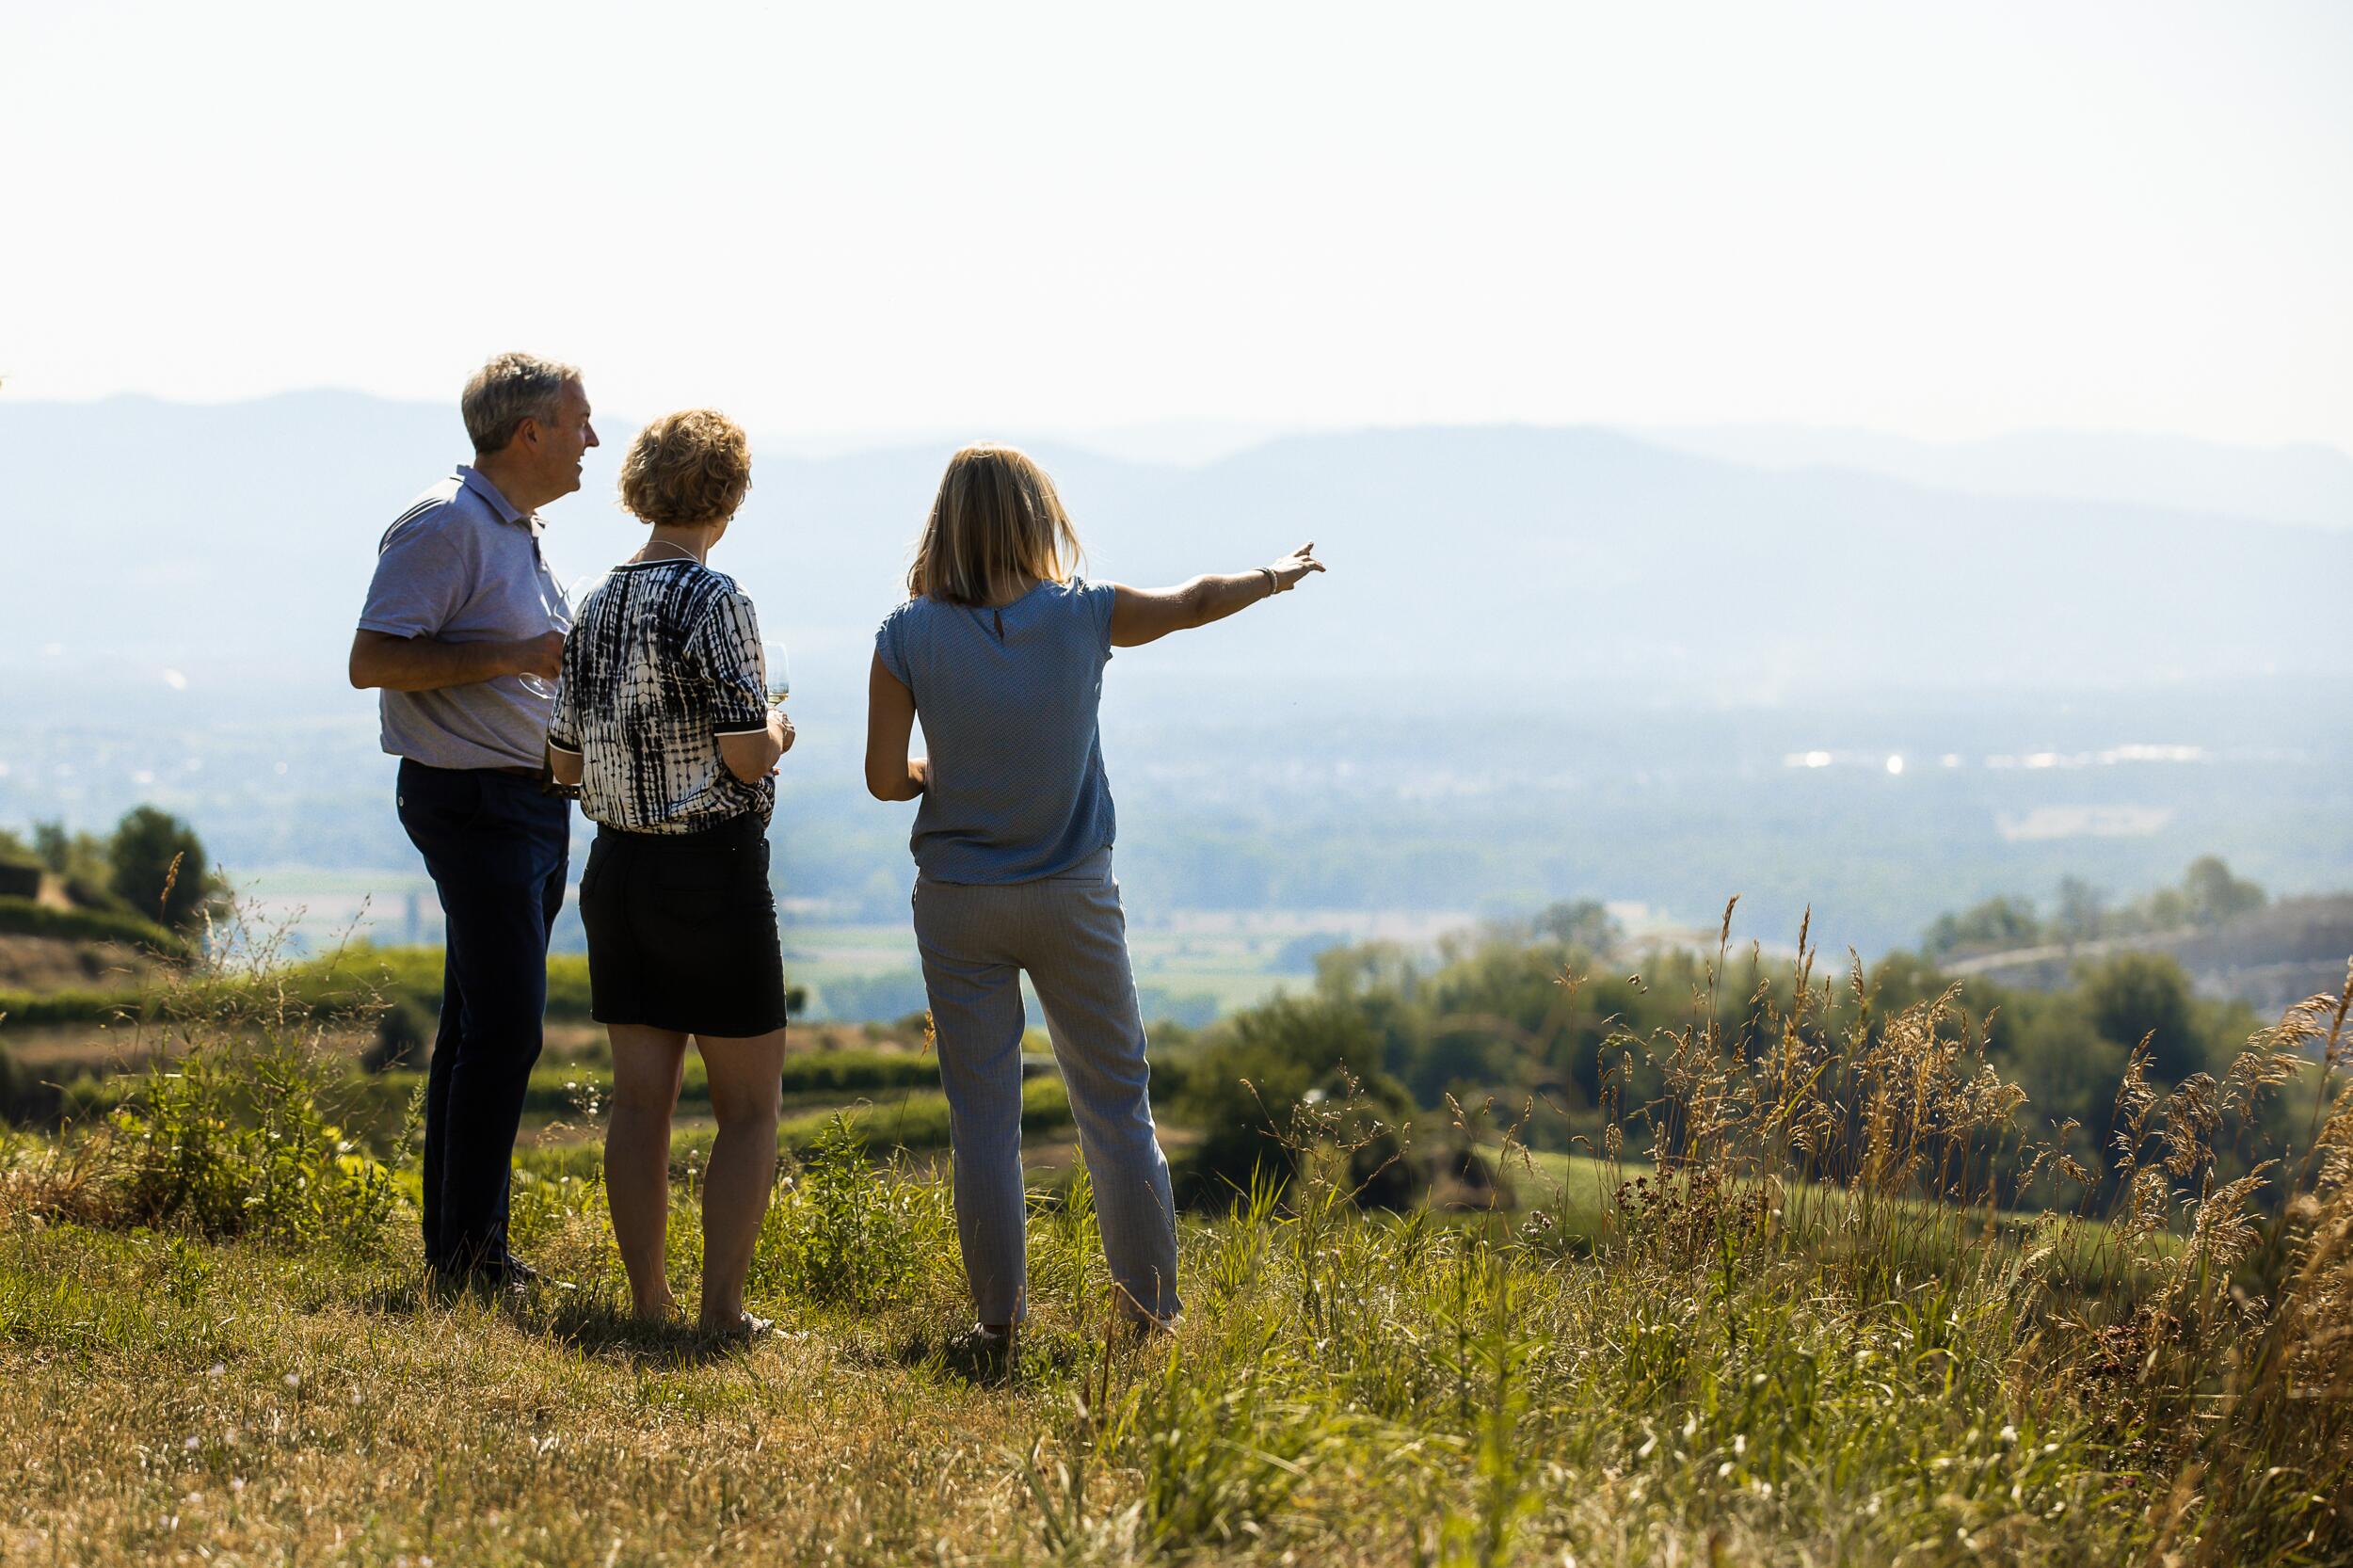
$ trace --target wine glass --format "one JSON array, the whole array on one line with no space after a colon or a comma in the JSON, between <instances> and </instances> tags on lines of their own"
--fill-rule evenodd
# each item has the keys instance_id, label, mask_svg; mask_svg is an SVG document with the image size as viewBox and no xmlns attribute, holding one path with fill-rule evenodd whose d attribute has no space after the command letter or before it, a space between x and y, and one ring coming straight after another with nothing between
<instances>
[{"instance_id":1,"label":"wine glass","mask_svg":"<svg viewBox=\"0 0 2353 1568\"><path fill-rule=\"evenodd\" d=\"M791 688L788 655L784 643L765 640L760 646L766 692L771 707L780 706L789 698Z\"/></svg>"}]
</instances>

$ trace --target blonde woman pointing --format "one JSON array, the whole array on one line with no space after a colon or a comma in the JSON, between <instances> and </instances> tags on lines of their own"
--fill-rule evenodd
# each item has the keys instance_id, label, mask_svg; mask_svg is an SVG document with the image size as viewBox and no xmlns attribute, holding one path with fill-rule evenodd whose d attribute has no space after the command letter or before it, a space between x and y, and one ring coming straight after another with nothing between
<instances>
[{"instance_id":1,"label":"blonde woman pointing","mask_svg":"<svg viewBox=\"0 0 2353 1568\"><path fill-rule=\"evenodd\" d=\"M921 799L910 842L919 871L913 914L951 1113L956 1213L983 1354L1007 1354L1026 1307L1025 1193L1020 1156L1021 974L1033 983L1069 1092L1123 1318L1135 1330L1169 1327L1180 1308L1170 1180L1148 1102L1145 1044L1111 857L1115 816L1102 764L1097 717L1103 672L1113 647L1134 647L1235 614L1324 569L1307 546L1267 567L1151 591L1077 577L1080 544L1049 478L1027 455L1006 446L971 445L950 460L908 575L909 599L880 626L871 674L866 776L870 792L882 800ZM912 727L921 717L930 755L909 760Z\"/></svg>"}]
</instances>

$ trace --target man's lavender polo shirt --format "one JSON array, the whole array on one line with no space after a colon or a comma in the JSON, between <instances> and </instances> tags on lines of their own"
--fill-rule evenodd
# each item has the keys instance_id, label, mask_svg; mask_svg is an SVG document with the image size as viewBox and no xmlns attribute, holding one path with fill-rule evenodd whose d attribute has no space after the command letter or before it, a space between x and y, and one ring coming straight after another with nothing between
<instances>
[{"instance_id":1,"label":"man's lavender polo shirt","mask_svg":"<svg viewBox=\"0 0 2353 1568\"><path fill-rule=\"evenodd\" d=\"M541 520L518 511L480 472L461 465L453 476L426 489L386 532L358 629L404 638L426 636L452 643L516 640L570 629L571 616L566 595L540 551ZM481 682L421 692L381 691L382 747L388 753L440 768L541 767L552 708L553 681L510 675Z\"/></svg>"}]
</instances>

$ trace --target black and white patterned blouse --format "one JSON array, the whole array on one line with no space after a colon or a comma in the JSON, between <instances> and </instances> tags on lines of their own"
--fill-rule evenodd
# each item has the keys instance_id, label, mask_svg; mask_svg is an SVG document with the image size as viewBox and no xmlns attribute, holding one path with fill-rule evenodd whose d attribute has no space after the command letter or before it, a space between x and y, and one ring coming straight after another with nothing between
<instances>
[{"instance_id":1,"label":"black and white patterned blouse","mask_svg":"<svg viewBox=\"0 0 2353 1568\"><path fill-rule=\"evenodd\" d=\"M616 566L579 604L565 647L549 736L550 745L583 757L582 798L584 814L602 824L637 832L682 833L705 829L755 810L766 821L774 806L773 781L744 782L727 770L716 737L761 730L767 722L764 662L754 607L730 578L690 560L658 560Z\"/></svg>"}]
</instances>

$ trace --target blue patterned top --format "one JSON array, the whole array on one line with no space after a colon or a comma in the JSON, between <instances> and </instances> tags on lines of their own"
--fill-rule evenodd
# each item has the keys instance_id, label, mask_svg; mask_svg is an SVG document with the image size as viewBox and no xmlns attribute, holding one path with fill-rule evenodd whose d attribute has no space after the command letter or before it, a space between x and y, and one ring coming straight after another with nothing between
<instances>
[{"instance_id":1,"label":"blue patterned top","mask_svg":"<svg viewBox=\"0 0 2353 1568\"><path fill-rule=\"evenodd\" d=\"M1114 811L1101 759L1098 712L1116 588L1074 577L1068 584L1043 583L1002 609L949 604L920 597L892 611L877 631L876 649L883 665L913 693L929 756L929 782L916 817L910 846L920 872L937 882L1000 885L1035 880L1065 872L1113 841Z\"/></svg>"}]
</instances>

